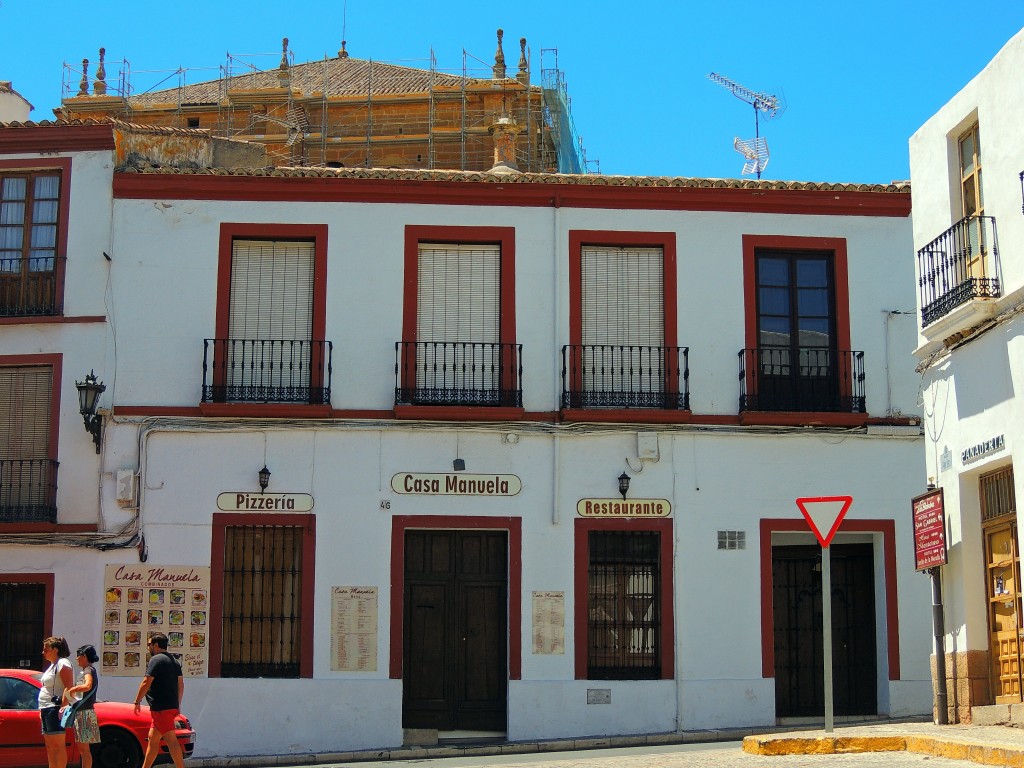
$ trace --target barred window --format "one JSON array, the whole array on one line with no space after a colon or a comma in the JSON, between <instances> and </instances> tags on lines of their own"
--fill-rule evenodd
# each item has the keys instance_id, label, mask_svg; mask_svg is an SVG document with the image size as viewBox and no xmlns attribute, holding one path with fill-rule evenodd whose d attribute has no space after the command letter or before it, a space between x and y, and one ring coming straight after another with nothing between
<instances>
[{"instance_id":1,"label":"barred window","mask_svg":"<svg viewBox=\"0 0 1024 768\"><path fill-rule=\"evenodd\" d=\"M656 679L660 676L661 597L660 532L591 531L589 535L588 614L588 679Z\"/></svg>"},{"instance_id":2,"label":"barred window","mask_svg":"<svg viewBox=\"0 0 1024 768\"><path fill-rule=\"evenodd\" d=\"M224 531L223 597L221 652L221 675L225 677L299 677L301 663L303 556L303 527L278 525L228 525Z\"/></svg>"},{"instance_id":3,"label":"barred window","mask_svg":"<svg viewBox=\"0 0 1024 768\"><path fill-rule=\"evenodd\" d=\"M0 522L53 522L56 514L56 462L51 455L51 414L53 394L53 370L51 365L34 366L0 366Z\"/></svg>"},{"instance_id":4,"label":"barred window","mask_svg":"<svg viewBox=\"0 0 1024 768\"><path fill-rule=\"evenodd\" d=\"M983 475L979 479L981 495L982 515L983 522L1006 515L1014 514L1016 510L1013 467L1009 466Z\"/></svg>"}]
</instances>

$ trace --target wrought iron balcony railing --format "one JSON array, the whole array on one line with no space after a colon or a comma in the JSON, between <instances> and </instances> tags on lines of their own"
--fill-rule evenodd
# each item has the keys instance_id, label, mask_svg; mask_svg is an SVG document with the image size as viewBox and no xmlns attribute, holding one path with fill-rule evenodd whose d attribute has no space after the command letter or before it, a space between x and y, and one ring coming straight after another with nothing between
<instances>
[{"instance_id":1,"label":"wrought iron balcony railing","mask_svg":"<svg viewBox=\"0 0 1024 768\"><path fill-rule=\"evenodd\" d=\"M396 404L463 406L522 407L522 345L508 343L436 342L396 342L396 381L395 398Z\"/></svg>"},{"instance_id":2,"label":"wrought iron balcony railing","mask_svg":"<svg viewBox=\"0 0 1024 768\"><path fill-rule=\"evenodd\" d=\"M917 252L922 325L925 327L951 312L957 307L975 298L998 298L1001 294L996 269L998 254L995 219L990 216L971 216L961 220Z\"/></svg>"},{"instance_id":3,"label":"wrought iron balcony railing","mask_svg":"<svg viewBox=\"0 0 1024 768\"><path fill-rule=\"evenodd\" d=\"M740 411L842 412L847 413L866 413L864 353L860 351L841 351L818 347L761 347L739 351Z\"/></svg>"},{"instance_id":4,"label":"wrought iron balcony railing","mask_svg":"<svg viewBox=\"0 0 1024 768\"><path fill-rule=\"evenodd\" d=\"M202 402L283 403L321 405L330 404L333 342L321 340L300 340L232 339L204 339Z\"/></svg>"},{"instance_id":5,"label":"wrought iron balcony railing","mask_svg":"<svg viewBox=\"0 0 1024 768\"><path fill-rule=\"evenodd\" d=\"M634 345L567 345L562 347L562 408L608 408L689 409L688 368L688 348Z\"/></svg>"},{"instance_id":6,"label":"wrought iron balcony railing","mask_svg":"<svg viewBox=\"0 0 1024 768\"><path fill-rule=\"evenodd\" d=\"M59 315L62 309L57 293L58 271L63 269L64 257L47 256L24 259L20 257L0 259L0 317L39 316Z\"/></svg>"},{"instance_id":7,"label":"wrought iron balcony railing","mask_svg":"<svg viewBox=\"0 0 1024 768\"><path fill-rule=\"evenodd\" d=\"M15 523L36 522L55 523L57 515L56 501L58 461L46 459L0 459L0 523Z\"/></svg>"}]
</instances>

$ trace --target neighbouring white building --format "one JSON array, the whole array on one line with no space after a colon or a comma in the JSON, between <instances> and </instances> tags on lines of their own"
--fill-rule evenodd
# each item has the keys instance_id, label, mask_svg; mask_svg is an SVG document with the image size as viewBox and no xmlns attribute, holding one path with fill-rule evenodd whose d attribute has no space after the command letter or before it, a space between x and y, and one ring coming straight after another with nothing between
<instances>
[{"instance_id":1,"label":"neighbouring white building","mask_svg":"<svg viewBox=\"0 0 1024 768\"><path fill-rule=\"evenodd\" d=\"M0 80L0 123L17 122L24 122L28 120L33 106L19 93L14 89L11 81Z\"/></svg>"},{"instance_id":2,"label":"neighbouring white building","mask_svg":"<svg viewBox=\"0 0 1024 768\"><path fill-rule=\"evenodd\" d=\"M184 704L200 735L195 755L298 753L401 745L407 729L534 739L768 725L822 714L820 549L795 501L847 495L853 502L832 544L836 714L857 717L920 715L930 709L928 581L913 570L913 538L907 504L925 473L915 370L909 186L516 173L507 154L497 173L304 168L224 170L202 132L86 122L0 127L0 176L9 213L0 232L0 605L19 628L0 649L0 666L37 665L38 639L52 632L101 648L105 696L128 699L136 689L147 631L167 631L188 675ZM84 430L75 383L99 391L97 414ZM498 123L498 149L512 149L509 123Z\"/></svg>"},{"instance_id":3,"label":"neighbouring white building","mask_svg":"<svg viewBox=\"0 0 1024 768\"><path fill-rule=\"evenodd\" d=\"M912 180L914 188L913 219L919 301L918 369L921 373L928 481L944 503L947 525L948 564L940 567L945 618L944 643L950 721L971 721L971 706L1021 703L1021 639L1024 627L1020 580L1020 540L1016 502L1024 489L1019 468L1024 462L1024 146L1024 34L1023 30L970 82L916 132L910 142Z\"/></svg>"}]
</instances>

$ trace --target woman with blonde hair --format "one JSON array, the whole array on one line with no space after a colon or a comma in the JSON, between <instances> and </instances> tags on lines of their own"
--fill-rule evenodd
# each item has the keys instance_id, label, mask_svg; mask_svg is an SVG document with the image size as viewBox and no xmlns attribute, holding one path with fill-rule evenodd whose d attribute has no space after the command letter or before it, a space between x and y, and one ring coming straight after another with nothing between
<instances>
[{"instance_id":1,"label":"woman with blonde hair","mask_svg":"<svg viewBox=\"0 0 1024 768\"><path fill-rule=\"evenodd\" d=\"M65 689L73 685L73 671L69 660L70 650L64 637L50 636L43 641L42 655L49 665L40 678L41 686L38 699L43 738L47 756L48 768L66 768L68 758L65 740L65 729L61 724L60 705L63 699Z\"/></svg>"}]
</instances>

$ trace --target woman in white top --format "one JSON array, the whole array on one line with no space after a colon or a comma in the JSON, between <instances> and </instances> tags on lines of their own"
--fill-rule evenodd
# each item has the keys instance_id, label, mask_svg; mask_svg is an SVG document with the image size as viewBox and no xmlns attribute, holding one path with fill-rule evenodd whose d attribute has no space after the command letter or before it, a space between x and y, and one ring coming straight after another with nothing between
<instances>
[{"instance_id":1,"label":"woman in white top","mask_svg":"<svg viewBox=\"0 0 1024 768\"><path fill-rule=\"evenodd\" d=\"M65 741L65 730L60 723L60 706L65 689L73 685L73 670L69 660L70 650L65 638L52 636L43 641L42 655L49 665L40 677L39 707L44 742L47 756L48 768L66 768L68 758Z\"/></svg>"}]
</instances>

